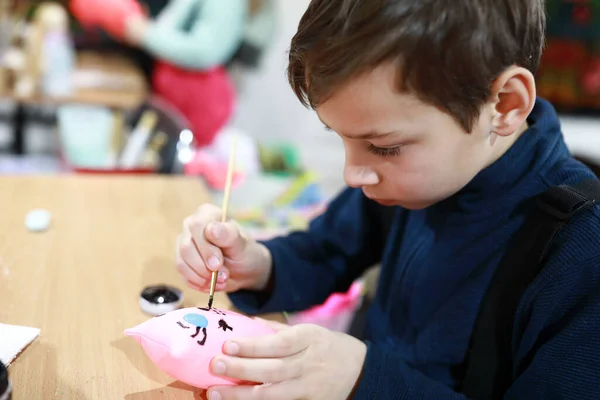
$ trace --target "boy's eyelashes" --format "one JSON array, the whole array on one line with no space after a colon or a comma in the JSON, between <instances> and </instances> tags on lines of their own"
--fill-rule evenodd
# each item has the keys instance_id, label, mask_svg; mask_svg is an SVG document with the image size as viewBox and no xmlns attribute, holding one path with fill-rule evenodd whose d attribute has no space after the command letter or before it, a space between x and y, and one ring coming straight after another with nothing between
<instances>
[{"instance_id":1,"label":"boy's eyelashes","mask_svg":"<svg viewBox=\"0 0 600 400\"><path fill-rule=\"evenodd\" d=\"M376 155L384 157L389 157L398 156L401 152L403 146L399 145L391 147L378 147L372 144L368 144L368 151Z\"/></svg>"},{"instance_id":2,"label":"boy's eyelashes","mask_svg":"<svg viewBox=\"0 0 600 400\"><path fill-rule=\"evenodd\" d=\"M373 154L384 157L391 157L399 155L403 146L404 145L399 145L387 147L378 147L371 143L368 143L367 150ZM324 130L334 132L333 129L326 125L324 125Z\"/></svg>"}]
</instances>

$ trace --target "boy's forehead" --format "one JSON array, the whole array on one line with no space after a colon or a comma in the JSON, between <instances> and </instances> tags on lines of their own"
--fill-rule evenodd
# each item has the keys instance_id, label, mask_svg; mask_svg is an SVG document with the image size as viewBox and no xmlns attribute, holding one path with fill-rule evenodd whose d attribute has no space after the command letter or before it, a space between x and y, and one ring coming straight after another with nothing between
<instances>
[{"instance_id":1,"label":"boy's forehead","mask_svg":"<svg viewBox=\"0 0 600 400\"><path fill-rule=\"evenodd\" d=\"M330 97L315 109L322 123L327 127L345 136L366 136L371 137L403 131L402 126L408 127L421 119L421 115L432 110L412 94L403 92L397 88L394 68L384 65L349 80L334 91Z\"/></svg>"}]
</instances>

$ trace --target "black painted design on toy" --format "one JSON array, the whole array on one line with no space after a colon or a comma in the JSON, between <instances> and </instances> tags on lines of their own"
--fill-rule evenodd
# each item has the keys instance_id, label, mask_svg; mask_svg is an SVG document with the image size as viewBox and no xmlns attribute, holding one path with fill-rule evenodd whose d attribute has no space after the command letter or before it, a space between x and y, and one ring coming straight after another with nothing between
<instances>
[{"instance_id":1,"label":"black painted design on toy","mask_svg":"<svg viewBox=\"0 0 600 400\"><path fill-rule=\"evenodd\" d=\"M202 307L196 307L200 310L208 312L212 311L213 312L218 315L226 316L226 313L220 310L214 308Z\"/></svg>"},{"instance_id":2,"label":"black painted design on toy","mask_svg":"<svg viewBox=\"0 0 600 400\"><path fill-rule=\"evenodd\" d=\"M227 324L228 323L224 320L222 319L218 322L220 330L222 328L225 333L227 330L228 329L232 331L233 331L233 328Z\"/></svg>"},{"instance_id":3,"label":"black painted design on toy","mask_svg":"<svg viewBox=\"0 0 600 400\"><path fill-rule=\"evenodd\" d=\"M203 316L199 314L190 314L186 314L182 319L189 323L196 328L195 333L191 335L191 338L196 338L202 330L203 336L202 340L198 340L196 341L199 345L204 346L206 342L207 338L207 332L206 328L208 324L208 320ZM177 321L177 324L181 327L185 329L189 329L191 327L184 325L181 321Z\"/></svg>"},{"instance_id":4,"label":"black painted design on toy","mask_svg":"<svg viewBox=\"0 0 600 400\"><path fill-rule=\"evenodd\" d=\"M205 344L207 337L207 332L205 326L204 328L196 327L196 333L191 336L192 338L196 338L200 332L201 329L203 333L203 338L201 341L197 341L198 344L203 346Z\"/></svg>"}]
</instances>

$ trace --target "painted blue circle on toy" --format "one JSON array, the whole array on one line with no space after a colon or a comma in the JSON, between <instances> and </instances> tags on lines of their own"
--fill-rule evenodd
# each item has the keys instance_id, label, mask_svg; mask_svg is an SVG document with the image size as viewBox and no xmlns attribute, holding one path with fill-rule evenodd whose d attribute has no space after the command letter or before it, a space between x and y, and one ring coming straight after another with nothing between
<instances>
[{"instance_id":1,"label":"painted blue circle on toy","mask_svg":"<svg viewBox=\"0 0 600 400\"><path fill-rule=\"evenodd\" d=\"M185 314L183 318L185 321L197 327L203 328L207 328L208 322L207 318L202 315L198 314Z\"/></svg>"}]
</instances>

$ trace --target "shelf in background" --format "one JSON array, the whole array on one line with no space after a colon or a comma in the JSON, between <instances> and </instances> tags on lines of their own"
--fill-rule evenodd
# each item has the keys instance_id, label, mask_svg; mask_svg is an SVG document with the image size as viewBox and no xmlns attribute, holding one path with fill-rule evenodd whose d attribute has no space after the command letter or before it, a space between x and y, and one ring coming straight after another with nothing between
<instances>
[{"instance_id":1,"label":"shelf in background","mask_svg":"<svg viewBox=\"0 0 600 400\"><path fill-rule=\"evenodd\" d=\"M560 119L565 140L572 153L577 156L584 157L594 161L600 162L600 118L577 116L567 116L561 115Z\"/></svg>"}]
</instances>

